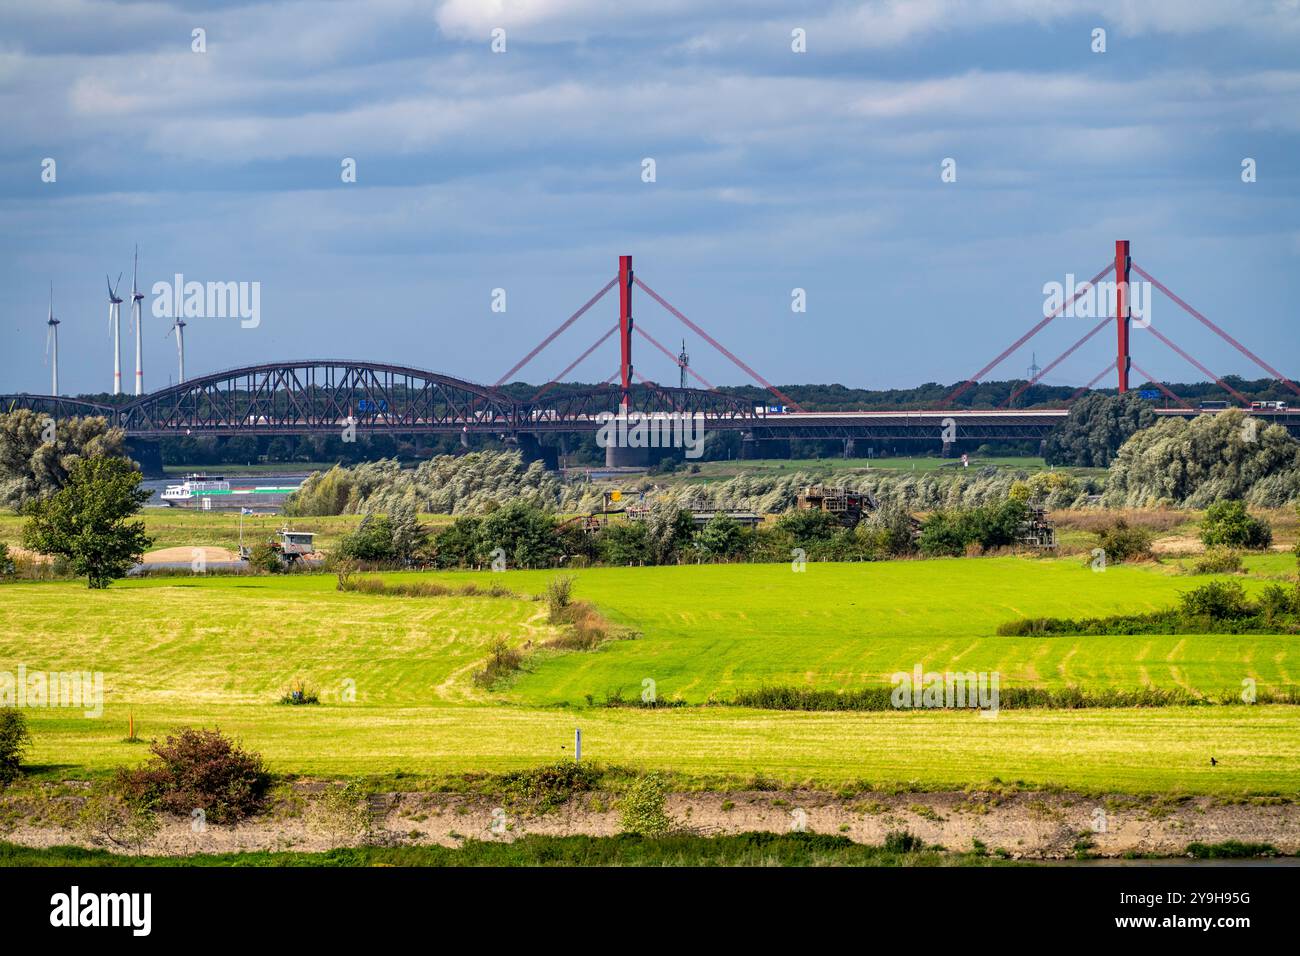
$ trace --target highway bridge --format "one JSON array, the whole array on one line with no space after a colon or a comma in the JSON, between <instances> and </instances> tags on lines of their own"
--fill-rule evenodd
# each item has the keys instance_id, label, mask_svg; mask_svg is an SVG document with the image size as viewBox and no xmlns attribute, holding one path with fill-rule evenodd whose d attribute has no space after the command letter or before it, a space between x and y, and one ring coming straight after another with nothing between
<instances>
[{"instance_id":1,"label":"highway bridge","mask_svg":"<svg viewBox=\"0 0 1300 956\"><path fill-rule=\"evenodd\" d=\"M583 389L557 388L533 400L519 401L497 388L407 366L343 360L303 360L252 366L213 373L115 405L33 394L0 395L0 409L26 408L54 418L100 415L138 442L172 437L291 436L380 433L401 436L459 434L527 442L550 434L596 432L612 415L696 416L704 431L735 430L747 441L794 439L858 441L939 448L956 443L1042 440L1068 413L1068 409L975 409L815 412L761 404L715 391L642 383L624 392L619 384ZM1300 410L1247 410L1248 414L1284 424L1300 435ZM1199 408L1155 409L1160 416L1195 416Z\"/></svg>"},{"instance_id":2,"label":"highway bridge","mask_svg":"<svg viewBox=\"0 0 1300 956\"><path fill-rule=\"evenodd\" d=\"M405 365L343 359L316 359L266 363L216 372L112 405L30 394L0 395L0 408L27 408L55 417L101 414L136 443L181 436L295 436L338 433L346 438L367 434L492 436L538 451L543 435L598 431L611 416L689 416L705 431L739 431L748 452L764 441L787 439L835 440L854 441L949 450L958 443L1034 441L1044 439L1069 410L1009 408L1031 386L1109 326L1116 330L1117 349L1106 368L1074 394L1077 398L1114 370L1119 393L1128 392L1130 370L1145 376L1153 395L1162 392L1177 408L1156 409L1157 415L1193 416L1201 413L1135 364L1130 353L1130 330L1144 330L1218 384L1247 413L1280 423L1300 434L1300 412L1280 408L1252 409L1250 401L1153 326L1149 316L1131 316L1128 302L1131 273L1140 277L1298 396L1299 387L1163 285L1130 259L1128 241L1116 241L1114 259L1003 351L953 390L942 409L826 412L804 410L632 272L632 256L620 256L616 275L491 386ZM960 409L956 399L1086 294L1102 296L1105 276L1114 275L1108 295L1115 306L1066 351L1040 369L997 409ZM761 404L717 390L691 367L685 353L676 356L632 317L634 289L638 289L774 396L777 405ZM617 286L619 320L552 380L523 401L501 387ZM557 384L617 332L620 364L603 385L578 389ZM649 380L632 365L634 332L674 363L681 380L676 388ZM646 448L607 447L608 464L642 464ZM686 387L688 374L705 387Z\"/></svg>"}]
</instances>

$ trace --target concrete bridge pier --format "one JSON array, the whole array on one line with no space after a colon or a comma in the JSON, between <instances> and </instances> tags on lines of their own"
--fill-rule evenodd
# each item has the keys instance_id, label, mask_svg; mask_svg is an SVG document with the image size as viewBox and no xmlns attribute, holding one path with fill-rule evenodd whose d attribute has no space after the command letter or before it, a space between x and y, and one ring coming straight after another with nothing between
<instances>
[{"instance_id":1,"label":"concrete bridge pier","mask_svg":"<svg viewBox=\"0 0 1300 956\"><path fill-rule=\"evenodd\" d=\"M548 470L558 470L558 456L556 448L542 446L537 435L529 433L515 435L515 440L519 447L526 462L541 461Z\"/></svg>"}]
</instances>

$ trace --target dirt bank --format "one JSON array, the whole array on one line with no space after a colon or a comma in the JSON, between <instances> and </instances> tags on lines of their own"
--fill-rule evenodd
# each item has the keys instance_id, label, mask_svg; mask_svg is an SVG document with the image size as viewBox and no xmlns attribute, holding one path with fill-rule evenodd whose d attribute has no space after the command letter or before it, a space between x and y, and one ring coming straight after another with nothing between
<instances>
[{"instance_id":1,"label":"dirt bank","mask_svg":"<svg viewBox=\"0 0 1300 956\"><path fill-rule=\"evenodd\" d=\"M784 832L800 827L818 833L843 834L860 843L880 844L891 831L908 830L929 844L967 851L979 843L1017 859L1063 859L1084 848L1093 855L1116 857L1128 854L1182 855L1192 842L1218 843L1227 840L1272 844L1285 854L1300 854L1300 805L1272 798L1229 802L1209 797L1095 797L1065 793L1011 792L862 793L849 797L818 791L737 791L673 794L666 808L677 824L704 835L759 831ZM457 845L463 838L509 840L528 833L555 835L613 835L620 831L617 794L583 793L550 813L532 814L486 797L427 792L376 794L368 798L369 842ZM149 855L268 850L320 851L362 841L353 820L343 821L319 809L318 798L325 784L299 784L293 796L255 820L231 827L208 826L197 833L189 819L167 818L159 834L142 846ZM0 838L34 847L68 844L114 846L90 840L71 822L80 798L64 796L64 813L51 814L46 802L38 826L14 804L6 807ZM62 816L68 825L49 822Z\"/></svg>"}]
</instances>

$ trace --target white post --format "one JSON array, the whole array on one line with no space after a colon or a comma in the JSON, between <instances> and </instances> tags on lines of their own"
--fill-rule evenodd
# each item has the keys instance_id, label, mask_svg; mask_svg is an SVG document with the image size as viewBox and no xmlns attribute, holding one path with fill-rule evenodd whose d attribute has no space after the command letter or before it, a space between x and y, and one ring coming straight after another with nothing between
<instances>
[{"instance_id":1,"label":"white post","mask_svg":"<svg viewBox=\"0 0 1300 956\"><path fill-rule=\"evenodd\" d=\"M581 749L582 737L580 728L575 728L575 762L580 762L581 758Z\"/></svg>"}]
</instances>

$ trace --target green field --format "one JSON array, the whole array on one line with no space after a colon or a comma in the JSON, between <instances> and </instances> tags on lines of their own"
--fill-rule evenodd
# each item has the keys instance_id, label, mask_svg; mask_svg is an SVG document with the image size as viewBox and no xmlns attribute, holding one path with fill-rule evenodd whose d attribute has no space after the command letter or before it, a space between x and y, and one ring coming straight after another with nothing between
<instances>
[{"instance_id":1,"label":"green field","mask_svg":"<svg viewBox=\"0 0 1300 956\"><path fill-rule=\"evenodd\" d=\"M882 682L895 670L1000 670L1003 683L1128 688L1149 685L1218 693L1254 676L1262 691L1294 683L1300 668L1288 637L997 638L993 628L1015 614L1096 614L1160 607L1201 580L1149 567L1114 567L1098 575L1077 560L993 559L810 565L801 575L780 564L579 571L576 593L643 635L589 652L539 655L512 686L485 693L469 680L494 638L539 642L552 634L542 602L476 597L408 598L337 592L333 576L162 578L128 581L96 593L77 583L14 583L0 587L0 670L96 670L105 674L106 704L101 720L67 710L29 709L36 744L30 760L55 777L84 775L141 759L143 748L123 743L129 713L146 738L181 724L223 727L266 755L276 770L314 774L439 774L524 767L562 758L581 725L586 755L605 763L669 769L703 779L765 775L787 781L867 781L943 788L1000 779L1099 790L1225 792L1295 790L1300 783L1300 708L1279 706L1001 712L994 720L967 712L803 713L692 707L651 711L587 706L619 688L634 699L648 676L661 697L697 702L767 682L839 688ZM551 573L509 572L502 575L459 573L421 577L501 582L519 592L540 592ZM321 707L288 707L275 702L297 678L321 690ZM1252 558L1251 590L1294 566L1288 555Z\"/></svg>"}]
</instances>

